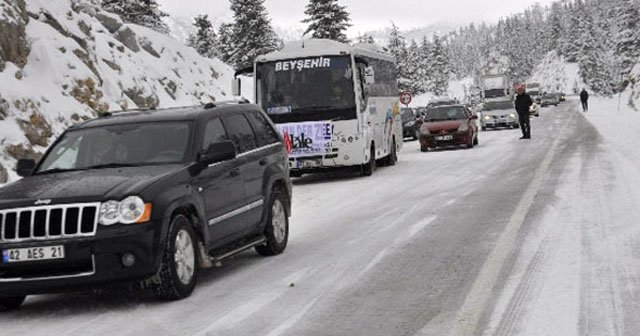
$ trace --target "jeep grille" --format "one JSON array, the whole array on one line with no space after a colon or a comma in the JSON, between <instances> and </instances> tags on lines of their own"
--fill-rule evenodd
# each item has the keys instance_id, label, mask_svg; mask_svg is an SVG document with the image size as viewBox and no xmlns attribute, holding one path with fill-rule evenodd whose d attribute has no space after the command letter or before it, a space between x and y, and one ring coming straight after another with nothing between
<instances>
[{"instance_id":1,"label":"jeep grille","mask_svg":"<svg viewBox=\"0 0 640 336\"><path fill-rule=\"evenodd\" d=\"M100 203L84 203L80 204L68 204L48 206L40 206L0 210L0 242L20 242L25 241L94 236L96 232L98 221L98 212L100 207Z\"/></svg>"}]
</instances>

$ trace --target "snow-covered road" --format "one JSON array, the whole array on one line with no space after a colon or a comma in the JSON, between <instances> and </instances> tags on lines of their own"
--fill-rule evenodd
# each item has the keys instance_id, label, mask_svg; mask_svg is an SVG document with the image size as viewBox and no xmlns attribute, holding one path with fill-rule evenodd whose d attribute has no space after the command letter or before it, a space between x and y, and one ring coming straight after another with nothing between
<instances>
[{"instance_id":1,"label":"snow-covered road","mask_svg":"<svg viewBox=\"0 0 640 336\"><path fill-rule=\"evenodd\" d=\"M592 124L576 110L574 101L541 110L541 117L532 121L532 140L518 140L520 130L482 131L477 148L420 153L417 142L406 142L396 166L379 169L372 177L362 178L347 172L307 175L294 181L294 200L290 244L283 255L263 259L250 250L216 268L203 272L196 290L189 299L165 304L138 292L104 292L100 294L72 294L29 297L21 310L0 315L0 335L448 335L639 335L640 253L639 172L640 154L627 139L611 139L597 131L615 132L608 119L598 120L597 104L592 109Z\"/></svg>"}]
</instances>

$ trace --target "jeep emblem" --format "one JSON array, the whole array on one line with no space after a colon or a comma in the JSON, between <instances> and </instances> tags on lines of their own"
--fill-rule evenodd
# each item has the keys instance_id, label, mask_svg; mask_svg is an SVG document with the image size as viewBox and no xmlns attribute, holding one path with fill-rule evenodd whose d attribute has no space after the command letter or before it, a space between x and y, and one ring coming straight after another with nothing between
<instances>
[{"instance_id":1,"label":"jeep emblem","mask_svg":"<svg viewBox=\"0 0 640 336\"><path fill-rule=\"evenodd\" d=\"M39 199L35 201L35 205L47 205L51 203L51 199Z\"/></svg>"}]
</instances>

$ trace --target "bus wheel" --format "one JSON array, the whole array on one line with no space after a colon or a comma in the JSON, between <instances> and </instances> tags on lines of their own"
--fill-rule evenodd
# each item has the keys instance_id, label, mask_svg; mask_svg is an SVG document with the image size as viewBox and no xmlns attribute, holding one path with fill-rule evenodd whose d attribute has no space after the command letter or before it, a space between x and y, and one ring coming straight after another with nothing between
<instances>
[{"instance_id":1,"label":"bus wheel","mask_svg":"<svg viewBox=\"0 0 640 336\"><path fill-rule=\"evenodd\" d=\"M369 162L363 165L361 169L363 177L364 176L371 176L376 169L375 152L375 147L372 143L370 151L370 157Z\"/></svg>"},{"instance_id":2,"label":"bus wheel","mask_svg":"<svg viewBox=\"0 0 640 336\"><path fill-rule=\"evenodd\" d=\"M389 166L393 166L396 164L397 160L397 153L395 137L392 141L392 145L390 153L387 157L386 161L386 165Z\"/></svg>"}]
</instances>

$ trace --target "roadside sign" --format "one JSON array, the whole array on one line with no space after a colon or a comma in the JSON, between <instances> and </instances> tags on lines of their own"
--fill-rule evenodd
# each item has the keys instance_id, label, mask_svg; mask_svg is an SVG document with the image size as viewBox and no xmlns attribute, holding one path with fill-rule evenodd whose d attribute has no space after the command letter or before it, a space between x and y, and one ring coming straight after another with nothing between
<instances>
[{"instance_id":1,"label":"roadside sign","mask_svg":"<svg viewBox=\"0 0 640 336\"><path fill-rule=\"evenodd\" d=\"M408 106L412 99L411 93L407 91L404 91L400 93L399 98L400 102L406 106Z\"/></svg>"}]
</instances>

